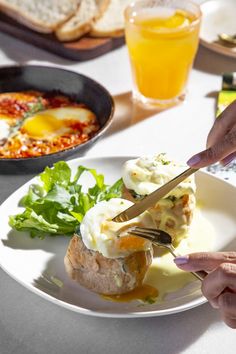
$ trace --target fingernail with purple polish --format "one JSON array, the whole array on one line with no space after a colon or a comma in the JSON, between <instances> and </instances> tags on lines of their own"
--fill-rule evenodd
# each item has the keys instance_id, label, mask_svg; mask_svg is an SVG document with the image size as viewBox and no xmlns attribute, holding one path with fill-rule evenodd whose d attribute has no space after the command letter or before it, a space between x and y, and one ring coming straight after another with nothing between
<instances>
[{"instance_id":1,"label":"fingernail with purple polish","mask_svg":"<svg viewBox=\"0 0 236 354\"><path fill-rule=\"evenodd\" d=\"M196 155L194 156L187 161L187 163L189 166L193 166L197 164L201 161L201 157L198 155Z\"/></svg>"},{"instance_id":2,"label":"fingernail with purple polish","mask_svg":"<svg viewBox=\"0 0 236 354\"><path fill-rule=\"evenodd\" d=\"M185 256L179 256L174 259L175 264L178 265L183 265L187 264L189 260L189 256L187 255Z\"/></svg>"}]
</instances>

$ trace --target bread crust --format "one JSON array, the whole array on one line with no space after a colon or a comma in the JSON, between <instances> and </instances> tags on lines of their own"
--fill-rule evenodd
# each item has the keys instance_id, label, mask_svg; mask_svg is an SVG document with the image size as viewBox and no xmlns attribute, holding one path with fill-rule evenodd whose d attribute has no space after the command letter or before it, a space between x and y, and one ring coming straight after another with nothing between
<instances>
[{"instance_id":1,"label":"bread crust","mask_svg":"<svg viewBox=\"0 0 236 354\"><path fill-rule=\"evenodd\" d=\"M99 38L104 37L102 38L110 37L115 38L124 36L124 29L120 29L112 31L103 31L93 28L92 28L90 32L90 34L92 37Z\"/></svg>"},{"instance_id":2,"label":"bread crust","mask_svg":"<svg viewBox=\"0 0 236 354\"><path fill-rule=\"evenodd\" d=\"M90 35L94 37L119 37L124 35L125 20L124 17L123 13L125 9L131 2L131 0L111 0L109 5L107 9L103 15L100 19L96 20L91 30Z\"/></svg>"},{"instance_id":3,"label":"bread crust","mask_svg":"<svg viewBox=\"0 0 236 354\"><path fill-rule=\"evenodd\" d=\"M71 22L72 25L74 20L75 22L76 20L80 15L80 11L84 12L83 11L83 7L87 0L82 0L80 6L75 14L67 21L56 30L55 34L58 39L63 42L75 40L90 32L90 31L95 20L99 19L103 14L107 8L111 0L96 0L95 3L97 3L97 9L92 13L90 15L87 19L83 20L82 19L83 14L81 14L81 21L76 24L70 28L69 27Z\"/></svg>"},{"instance_id":4,"label":"bread crust","mask_svg":"<svg viewBox=\"0 0 236 354\"><path fill-rule=\"evenodd\" d=\"M59 40L62 42L67 42L81 38L84 35L88 33L91 29L91 23L89 22L87 22L72 30L64 32L65 31L61 28L58 29L55 33L56 36L58 40Z\"/></svg>"},{"instance_id":5,"label":"bread crust","mask_svg":"<svg viewBox=\"0 0 236 354\"><path fill-rule=\"evenodd\" d=\"M152 261L152 250L136 252L124 258L106 258L101 253L87 249L82 240L78 235L74 235L69 244L64 260L66 270L70 277L81 285L97 293L109 295L114 295L126 293L141 285L145 275Z\"/></svg>"}]
</instances>

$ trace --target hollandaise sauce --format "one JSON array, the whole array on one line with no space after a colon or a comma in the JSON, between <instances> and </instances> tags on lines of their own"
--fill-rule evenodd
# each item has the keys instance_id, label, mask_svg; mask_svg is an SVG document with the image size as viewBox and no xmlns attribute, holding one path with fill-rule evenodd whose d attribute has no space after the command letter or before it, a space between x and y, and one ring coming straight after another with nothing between
<instances>
[{"instance_id":1,"label":"hollandaise sauce","mask_svg":"<svg viewBox=\"0 0 236 354\"><path fill-rule=\"evenodd\" d=\"M118 302L129 302L135 300L139 300L145 303L152 303L156 302L159 294L157 289L156 288L152 286L147 284L143 284L142 286L138 287L131 291L127 293L119 295L102 295L102 299Z\"/></svg>"},{"instance_id":2,"label":"hollandaise sauce","mask_svg":"<svg viewBox=\"0 0 236 354\"><path fill-rule=\"evenodd\" d=\"M102 296L104 299L117 302L126 302L138 300L144 303L160 303L164 300L166 295L172 293L181 289L191 282L198 281L192 274L181 270L177 267L173 261L173 257L167 250L155 247L154 252L154 259L146 275L142 286L126 294L109 296ZM188 253L203 251L208 251L212 250L214 242L214 229L210 222L204 218L200 210L196 208L192 224L188 236L183 238L176 248L176 253L179 254L184 255Z\"/></svg>"}]
</instances>

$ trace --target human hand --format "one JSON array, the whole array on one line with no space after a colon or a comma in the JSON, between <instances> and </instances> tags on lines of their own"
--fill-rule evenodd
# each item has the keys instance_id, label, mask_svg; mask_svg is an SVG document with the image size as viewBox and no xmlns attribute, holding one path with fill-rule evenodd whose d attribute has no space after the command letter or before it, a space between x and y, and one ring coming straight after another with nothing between
<instances>
[{"instance_id":1,"label":"human hand","mask_svg":"<svg viewBox=\"0 0 236 354\"><path fill-rule=\"evenodd\" d=\"M228 106L221 114L216 120L213 126L208 135L207 142L207 149L193 156L188 160L187 164L192 167L197 168L204 167L219 161L224 165L226 165L232 161L236 156L236 100Z\"/></svg>"},{"instance_id":2,"label":"human hand","mask_svg":"<svg viewBox=\"0 0 236 354\"><path fill-rule=\"evenodd\" d=\"M202 293L208 300L212 307L218 309L224 322L231 328L236 328L236 252L203 252L199 253L194 253L184 256L176 257L174 260L175 264L181 269L187 271L195 271L204 270L210 273L202 280Z\"/></svg>"}]
</instances>

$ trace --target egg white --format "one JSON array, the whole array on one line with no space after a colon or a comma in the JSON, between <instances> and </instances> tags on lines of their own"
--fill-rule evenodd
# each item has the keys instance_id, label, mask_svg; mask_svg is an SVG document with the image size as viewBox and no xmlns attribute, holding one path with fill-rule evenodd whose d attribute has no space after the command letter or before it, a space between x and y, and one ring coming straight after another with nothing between
<instances>
[{"instance_id":1,"label":"egg white","mask_svg":"<svg viewBox=\"0 0 236 354\"><path fill-rule=\"evenodd\" d=\"M119 237L127 236L127 234L119 231L136 223L149 227L154 227L152 219L149 213L146 212L128 222L118 223L111 221L113 217L114 217L132 205L134 204L127 200L119 198L113 198L108 201L102 201L97 204L87 212L82 221L80 227L80 232L84 243L87 248L91 250L100 252L104 257L115 258L124 257L134 252L134 249L120 249L117 245L117 241ZM149 241L143 243L143 250L148 250L151 246Z\"/></svg>"},{"instance_id":2,"label":"egg white","mask_svg":"<svg viewBox=\"0 0 236 354\"><path fill-rule=\"evenodd\" d=\"M3 140L8 138L10 131L10 126L7 122L6 120L2 120L0 116L0 140Z\"/></svg>"}]
</instances>

